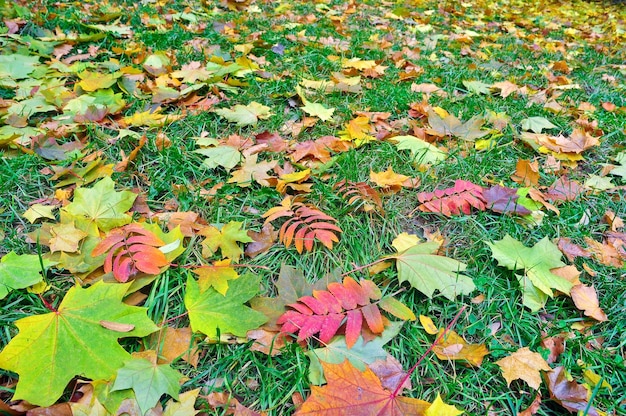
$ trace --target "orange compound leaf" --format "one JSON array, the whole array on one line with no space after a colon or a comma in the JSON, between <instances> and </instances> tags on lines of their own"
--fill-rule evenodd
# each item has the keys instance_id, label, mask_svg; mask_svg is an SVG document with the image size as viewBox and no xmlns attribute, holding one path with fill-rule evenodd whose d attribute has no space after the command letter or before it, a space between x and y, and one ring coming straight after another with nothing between
<instances>
[{"instance_id":1,"label":"orange compound leaf","mask_svg":"<svg viewBox=\"0 0 626 416\"><path fill-rule=\"evenodd\" d=\"M441 190L436 190L433 192L423 192L418 194L418 200L422 203L418 207L421 211L426 212L440 213L448 217L453 215L470 214L472 207L482 211L486 209L486 201L483 194L484 190L481 186L462 180L456 180L453 187Z\"/></svg>"},{"instance_id":2,"label":"orange compound leaf","mask_svg":"<svg viewBox=\"0 0 626 416\"><path fill-rule=\"evenodd\" d=\"M347 199L347 204L353 206L355 210L362 210L366 212L375 211L382 215L385 215L383 204L380 193L373 188L368 184L364 182L354 182L343 180L333 186L333 189L341 196L345 199Z\"/></svg>"},{"instance_id":3,"label":"orange compound leaf","mask_svg":"<svg viewBox=\"0 0 626 416\"><path fill-rule=\"evenodd\" d=\"M385 416L398 416L407 415L418 416L425 415L430 403L417 399L397 395L393 392L384 388L379 378L373 371L366 367L362 373L347 360L340 364L321 362L327 383L324 387L311 386L311 395L294 415L337 416L366 416L370 415Z\"/></svg>"},{"instance_id":4,"label":"orange compound leaf","mask_svg":"<svg viewBox=\"0 0 626 416\"><path fill-rule=\"evenodd\" d=\"M313 250L314 242L318 241L329 249L333 249L333 244L339 242L337 234L342 232L341 228L334 224L337 220L315 208L307 206L300 202L292 202L291 197L289 195L282 201L280 206L272 208L263 215L266 224L282 217L289 217L283 224L279 231L278 238L287 248L293 244L299 254L300 252Z\"/></svg>"},{"instance_id":5,"label":"orange compound leaf","mask_svg":"<svg viewBox=\"0 0 626 416\"><path fill-rule=\"evenodd\" d=\"M323 343L329 343L331 338L340 333L345 334L348 348L354 345L365 329L374 334L381 334L384 330L389 321L384 318L377 302L371 303L381 298L381 291L372 281L366 280L356 281L350 277L345 277L342 283L333 282L328 285L328 290L314 290L312 296L302 296L295 302L287 305L289 309L277 319L277 324L281 326L281 332L296 334L299 341L306 340L318 334L318 339ZM385 311L403 320L416 318L408 308L395 299L387 297L380 301L381 305Z\"/></svg>"},{"instance_id":6,"label":"orange compound leaf","mask_svg":"<svg viewBox=\"0 0 626 416\"><path fill-rule=\"evenodd\" d=\"M139 272L155 275L159 273L161 268L169 263L164 253L157 248L167 244L157 236L137 223L132 223L113 230L92 251L91 256L97 256L107 253L104 264L104 271L108 273L112 272L115 279L121 282L125 282Z\"/></svg>"}]
</instances>

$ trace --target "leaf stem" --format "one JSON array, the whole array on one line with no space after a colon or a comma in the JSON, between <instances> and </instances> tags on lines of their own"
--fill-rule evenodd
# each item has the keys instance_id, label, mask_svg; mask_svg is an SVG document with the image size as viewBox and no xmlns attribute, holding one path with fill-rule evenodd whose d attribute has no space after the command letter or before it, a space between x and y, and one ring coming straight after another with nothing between
<instances>
[{"instance_id":1,"label":"leaf stem","mask_svg":"<svg viewBox=\"0 0 626 416\"><path fill-rule=\"evenodd\" d=\"M362 266L356 267L342 274L341 276L344 277L348 275L370 267L382 262L389 260L389 257L384 257L373 262L366 264Z\"/></svg>"},{"instance_id":2,"label":"leaf stem","mask_svg":"<svg viewBox=\"0 0 626 416\"><path fill-rule=\"evenodd\" d=\"M461 309L455 316L452 321L448 324L444 331L440 334L430 346L421 356L415 364L411 367L407 373L398 384L391 396L395 398L399 393L401 388L417 367L429 353L433 350L434 346L438 344L447 334L450 330L456 323L461 315L467 307L465 304Z\"/></svg>"},{"instance_id":3,"label":"leaf stem","mask_svg":"<svg viewBox=\"0 0 626 416\"><path fill-rule=\"evenodd\" d=\"M46 308L50 311L56 313L58 313L58 310L42 296L42 294L37 294L40 299L43 303Z\"/></svg>"}]
</instances>

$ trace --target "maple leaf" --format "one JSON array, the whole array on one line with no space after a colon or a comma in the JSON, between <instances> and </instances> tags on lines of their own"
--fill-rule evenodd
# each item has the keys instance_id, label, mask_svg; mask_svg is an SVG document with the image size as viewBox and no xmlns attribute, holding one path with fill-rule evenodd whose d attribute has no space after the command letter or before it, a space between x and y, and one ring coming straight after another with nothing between
<instances>
[{"instance_id":1,"label":"maple leaf","mask_svg":"<svg viewBox=\"0 0 626 416\"><path fill-rule=\"evenodd\" d=\"M403 175L394 172L390 165L387 170L383 172L378 172L370 171L370 180L378 186L383 188L396 186L399 187L410 177Z\"/></svg>"},{"instance_id":2,"label":"maple leaf","mask_svg":"<svg viewBox=\"0 0 626 416\"><path fill-rule=\"evenodd\" d=\"M359 336L355 344L349 347L346 342L346 336L335 336L323 347L309 350L305 354L309 357L310 361L309 372L308 376L311 383L315 385L321 385L326 383L324 372L321 362L336 364L342 364L347 358L354 367L360 371L364 371L366 367L378 360L385 360L391 355L382 347L398 335L404 323L399 321L390 323L381 334L370 341L365 341L362 336Z\"/></svg>"},{"instance_id":3,"label":"maple leaf","mask_svg":"<svg viewBox=\"0 0 626 416\"><path fill-rule=\"evenodd\" d=\"M85 232L76 228L73 221L66 223L61 223L50 227L50 231L51 235L49 247L51 252L59 251L70 252L77 252L81 240L89 235Z\"/></svg>"},{"instance_id":4,"label":"maple leaf","mask_svg":"<svg viewBox=\"0 0 626 416\"><path fill-rule=\"evenodd\" d=\"M201 291L203 292L210 287L213 287L219 294L226 295L228 288L228 280L232 280L239 277L238 273L231 267L229 267L231 263L231 259L226 259L214 262L212 266L203 266L192 270L195 274L199 276L198 283Z\"/></svg>"},{"instance_id":5,"label":"maple leaf","mask_svg":"<svg viewBox=\"0 0 626 416\"><path fill-rule=\"evenodd\" d=\"M200 355L197 345L199 340L194 338L190 327L186 327L176 328L168 326L162 326L158 332L154 333L148 338L144 340L144 347L149 350L155 350L158 354L158 363L171 363L181 359L189 363L192 367L196 368L200 357Z\"/></svg>"},{"instance_id":6,"label":"maple leaf","mask_svg":"<svg viewBox=\"0 0 626 416\"><path fill-rule=\"evenodd\" d=\"M242 187L247 187L251 185L253 180L263 186L270 186L270 183L266 180L272 177L266 173L267 171L275 168L279 162L275 161L262 161L257 163L258 153L245 158L244 162L239 169L233 172L231 177L228 181L228 183L236 183Z\"/></svg>"},{"instance_id":7,"label":"maple leaf","mask_svg":"<svg viewBox=\"0 0 626 416\"><path fill-rule=\"evenodd\" d=\"M14 400L22 399L41 406L50 406L61 396L68 382L76 375L93 379L108 379L130 356L118 343L118 338L146 336L158 329L146 314L147 309L124 304L122 300L128 289L130 284L111 284L98 282L86 289L76 286L67 292L57 311L42 315L29 316L16 321L19 332L0 353L0 368L18 373L20 377L14 396ZM131 325L135 328L127 332L118 332L104 328L102 321Z\"/></svg>"},{"instance_id":8,"label":"maple leaf","mask_svg":"<svg viewBox=\"0 0 626 416\"><path fill-rule=\"evenodd\" d=\"M31 255L27 254L19 255L12 251L4 255L0 260L0 299L4 299L11 290L26 288L36 284L43 280L42 274L42 264L45 269L55 263L43 258L41 263L38 255Z\"/></svg>"},{"instance_id":9,"label":"maple leaf","mask_svg":"<svg viewBox=\"0 0 626 416\"><path fill-rule=\"evenodd\" d=\"M358 116L347 123L344 130L339 132L339 136L341 140L354 142L357 148L368 142L377 140L376 138L370 135L373 131L369 118L365 116Z\"/></svg>"},{"instance_id":10,"label":"maple leaf","mask_svg":"<svg viewBox=\"0 0 626 416\"><path fill-rule=\"evenodd\" d=\"M454 406L444 403L439 393L438 393L436 398L430 406L426 410L424 414L426 416L457 416L461 415L465 412L458 409Z\"/></svg>"},{"instance_id":11,"label":"maple leaf","mask_svg":"<svg viewBox=\"0 0 626 416\"><path fill-rule=\"evenodd\" d=\"M400 282L407 281L415 288L431 299L435 290L439 290L442 295L448 299L453 300L460 294L466 295L475 290L475 286L471 278L460 273L466 269L466 265L453 259L435 254L441 245L435 242L427 242L415 245L404 251L391 256L396 260L396 266L398 270L398 278Z\"/></svg>"},{"instance_id":12,"label":"maple leaf","mask_svg":"<svg viewBox=\"0 0 626 416\"><path fill-rule=\"evenodd\" d=\"M532 162L528 160L519 159L516 164L516 173L510 177L516 182L522 184L525 186L537 186L539 179L539 167L537 161Z\"/></svg>"},{"instance_id":13,"label":"maple leaf","mask_svg":"<svg viewBox=\"0 0 626 416\"><path fill-rule=\"evenodd\" d=\"M217 109L213 111L222 116L231 122L234 122L238 126L256 125L259 119L268 119L272 114L269 107L263 105L257 102L253 101L246 105L237 104L231 109Z\"/></svg>"},{"instance_id":14,"label":"maple leaf","mask_svg":"<svg viewBox=\"0 0 626 416\"><path fill-rule=\"evenodd\" d=\"M421 204L417 207L424 212L433 212L440 213L446 216L465 214L470 214L472 207L481 210L485 210L486 208L483 188L470 182L462 180L456 180L453 187L441 190L436 190L433 192L422 192L417 195L418 199Z\"/></svg>"},{"instance_id":15,"label":"maple leaf","mask_svg":"<svg viewBox=\"0 0 626 416\"><path fill-rule=\"evenodd\" d=\"M622 178L622 182L626 181L626 151L622 151L615 157L615 161L621 165L618 166L613 168L609 173L612 175L620 176Z\"/></svg>"},{"instance_id":16,"label":"maple leaf","mask_svg":"<svg viewBox=\"0 0 626 416\"><path fill-rule=\"evenodd\" d=\"M207 237L202 241L203 257L207 258L212 256L220 249L223 257L228 258L236 262L244 254L243 250L239 247L238 242L246 243L255 241L248 236L246 230L242 229L243 223L241 222L231 221L219 230L213 226L206 227L198 232L198 234Z\"/></svg>"},{"instance_id":17,"label":"maple leaf","mask_svg":"<svg viewBox=\"0 0 626 416\"><path fill-rule=\"evenodd\" d=\"M557 128L556 126L544 117L530 117L525 119L521 121L522 130L528 131L529 130L535 133L541 133L543 129L550 129Z\"/></svg>"},{"instance_id":18,"label":"maple leaf","mask_svg":"<svg viewBox=\"0 0 626 416\"><path fill-rule=\"evenodd\" d=\"M291 309L287 311L277 320L277 324L282 325L281 332L290 333L298 333L298 341L305 340L318 333L320 342L328 343L345 322L346 341L348 348L352 347L357 340L362 330L368 328L373 334L380 334L384 331L385 325L379 306L392 305L384 309L400 319L407 320L414 320L415 316L410 309L400 303L378 305L370 301L380 299L381 293L377 286L370 280L362 280L358 282L348 276L341 283L335 282L328 284L328 290L313 290L313 296L303 296L295 303L287 304Z\"/></svg>"},{"instance_id":19,"label":"maple leaf","mask_svg":"<svg viewBox=\"0 0 626 416\"><path fill-rule=\"evenodd\" d=\"M472 366L480 367L485 356L489 354L487 347L483 344L469 344L453 330L439 329L437 336L438 342L433 346L432 350L439 359L444 360L461 360Z\"/></svg>"},{"instance_id":20,"label":"maple leaf","mask_svg":"<svg viewBox=\"0 0 626 416\"><path fill-rule=\"evenodd\" d=\"M484 94L488 95L489 93L490 95L490 88L491 86L480 81L462 81L463 85L466 87L468 91L477 95Z\"/></svg>"},{"instance_id":21,"label":"maple leaf","mask_svg":"<svg viewBox=\"0 0 626 416\"><path fill-rule=\"evenodd\" d=\"M484 123L484 119L478 116L472 117L471 119L464 123L454 116L449 114L442 119L434 110L429 110L428 115L428 120L431 127L427 132L430 134L441 137L448 136L452 136L460 138L464 140L471 141L475 140L489 134L489 131L481 130L481 128Z\"/></svg>"},{"instance_id":22,"label":"maple leaf","mask_svg":"<svg viewBox=\"0 0 626 416\"><path fill-rule=\"evenodd\" d=\"M142 414L146 414L147 411L156 405L163 394L167 394L177 400L180 387L179 380L183 377L181 373L173 369L168 364L156 365L156 354L153 361L143 358L136 357L126 361L123 367L118 370L114 385L111 389L110 392L121 390L132 389Z\"/></svg>"},{"instance_id":23,"label":"maple leaf","mask_svg":"<svg viewBox=\"0 0 626 416\"><path fill-rule=\"evenodd\" d=\"M293 202L291 196L288 196L283 199L280 206L272 208L263 215L266 224L282 217L290 217L281 227L279 231L279 240L288 248L293 242L298 253L302 253L304 248L308 251L312 251L315 240L320 241L327 249L332 249L334 242L338 242L339 240L335 233L340 233L343 231L333 223L337 221L332 217L315 208L307 206L300 202Z\"/></svg>"},{"instance_id":24,"label":"maple leaf","mask_svg":"<svg viewBox=\"0 0 626 416\"><path fill-rule=\"evenodd\" d=\"M218 166L222 166L228 171L229 171L241 162L241 154L239 150L231 146L223 145L218 146L198 149L194 151L207 157L203 162L203 166L212 169L216 168Z\"/></svg>"},{"instance_id":25,"label":"maple leaf","mask_svg":"<svg viewBox=\"0 0 626 416\"><path fill-rule=\"evenodd\" d=\"M22 217L26 218L31 224L35 222L38 219L42 218L46 218L54 220L56 218L52 212L58 207L52 205L34 204L28 208L29 209L22 214Z\"/></svg>"},{"instance_id":26,"label":"maple leaf","mask_svg":"<svg viewBox=\"0 0 626 416\"><path fill-rule=\"evenodd\" d=\"M414 136L406 135L401 136L395 136L390 139L396 143L396 147L400 150L410 150L414 163L420 165L431 164L435 164L446 159L447 153L439 149L433 145L425 141Z\"/></svg>"},{"instance_id":27,"label":"maple leaf","mask_svg":"<svg viewBox=\"0 0 626 416\"><path fill-rule=\"evenodd\" d=\"M423 416L430 403L417 399L399 396L392 392L383 388L381 382L374 372L368 368L361 372L355 368L347 360L340 364L321 363L328 383L324 387L311 386L311 395L294 415L310 415L365 416L369 415L386 416L398 416L402 415Z\"/></svg>"},{"instance_id":28,"label":"maple leaf","mask_svg":"<svg viewBox=\"0 0 626 416\"><path fill-rule=\"evenodd\" d=\"M551 371L550 367L540 354L531 351L527 346L519 349L510 355L495 362L502 370L503 376L507 382L507 387L514 379L523 379L532 389L538 390L541 383L541 378L540 371Z\"/></svg>"},{"instance_id":29,"label":"maple leaf","mask_svg":"<svg viewBox=\"0 0 626 416\"><path fill-rule=\"evenodd\" d=\"M187 281L185 299L184 297L185 306L188 312L192 330L206 334L209 338L217 338L219 334L228 333L238 336L245 337L248 330L257 328L268 320L264 315L244 305L249 300L258 293L260 279L251 274L245 274L237 279L231 281L226 295L222 295L212 288L201 291L198 283L190 276Z\"/></svg>"},{"instance_id":30,"label":"maple leaf","mask_svg":"<svg viewBox=\"0 0 626 416\"><path fill-rule=\"evenodd\" d=\"M62 211L74 217L77 224L84 221L90 225L87 232L91 235L98 235L98 229L104 232L107 232L114 228L122 226L131 222L132 217L126 213L132 206L137 196L134 192L126 191L116 192L114 188L115 184L110 177L105 177L90 188L84 188L80 187L76 189L73 202L62 208Z\"/></svg>"},{"instance_id":31,"label":"maple leaf","mask_svg":"<svg viewBox=\"0 0 626 416\"><path fill-rule=\"evenodd\" d=\"M569 294L573 284L567 280L552 273L551 269L566 266L561 261L562 253L546 236L532 247L527 247L507 234L503 239L492 243L486 242L492 251L492 257L496 259L499 265L513 271L524 269L525 275L530 281L530 285L551 298L553 294L552 289L556 289L565 294ZM523 303L533 311L539 309L540 305L528 302L525 296ZM524 283L522 287L527 287Z\"/></svg>"},{"instance_id":32,"label":"maple leaf","mask_svg":"<svg viewBox=\"0 0 626 416\"><path fill-rule=\"evenodd\" d=\"M600 307L599 304L598 296L594 287L592 285L591 287L579 284L572 287L571 292L571 296L574 303L578 309L584 311L584 314L598 321L607 321L608 317Z\"/></svg>"},{"instance_id":33,"label":"maple leaf","mask_svg":"<svg viewBox=\"0 0 626 416\"><path fill-rule=\"evenodd\" d=\"M571 379L564 367L560 366L553 369L549 372L543 373L551 399L555 401L571 412L585 411L588 416L600 416L604 415L589 403L590 397L590 392L586 385L580 384Z\"/></svg>"},{"instance_id":34,"label":"maple leaf","mask_svg":"<svg viewBox=\"0 0 626 416\"><path fill-rule=\"evenodd\" d=\"M192 390L180 394L176 402L172 398L167 402L164 410L162 416L194 416L201 411L195 409L195 403L199 394L201 389L200 388Z\"/></svg>"},{"instance_id":35,"label":"maple leaf","mask_svg":"<svg viewBox=\"0 0 626 416\"><path fill-rule=\"evenodd\" d=\"M247 231L248 236L253 240L250 244L246 245L245 251L245 255L251 258L253 258L262 253L266 252L275 244L278 234L272 226L271 224L264 224L260 232L256 232L251 230Z\"/></svg>"},{"instance_id":36,"label":"maple leaf","mask_svg":"<svg viewBox=\"0 0 626 416\"><path fill-rule=\"evenodd\" d=\"M496 185L488 189L484 190L483 195L485 202L487 208L495 212L502 213L514 213L520 215L528 215L532 213L530 210L516 202L519 197L515 189L503 187L498 185Z\"/></svg>"}]
</instances>

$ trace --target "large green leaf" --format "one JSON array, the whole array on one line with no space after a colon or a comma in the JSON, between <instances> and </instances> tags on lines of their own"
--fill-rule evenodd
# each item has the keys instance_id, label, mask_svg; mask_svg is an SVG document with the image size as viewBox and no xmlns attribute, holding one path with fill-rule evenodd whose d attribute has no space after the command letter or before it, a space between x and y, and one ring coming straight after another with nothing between
<instances>
[{"instance_id":1,"label":"large green leaf","mask_svg":"<svg viewBox=\"0 0 626 416\"><path fill-rule=\"evenodd\" d=\"M24 399L31 403L46 407L52 405L62 394L68 382L75 376L79 376L94 379L108 379L131 357L118 343L118 338L131 337L143 337L157 330L156 325L147 317L145 308L126 305L122 301L129 284L108 284L99 282L86 289L76 286L70 289L61 303L57 311L42 315L29 316L16 322L19 332L4 349L0 354L0 368L19 373L19 380L13 400ZM108 328L121 328L113 330Z\"/></svg>"},{"instance_id":2,"label":"large green leaf","mask_svg":"<svg viewBox=\"0 0 626 416\"><path fill-rule=\"evenodd\" d=\"M434 241L415 245L408 249L394 256L400 282L408 281L414 288L431 298L435 290L439 290L443 296L453 301L458 294L468 295L476 288L472 279L459 273L467 269L465 264L450 258L433 254L439 249L439 244Z\"/></svg>"},{"instance_id":3,"label":"large green leaf","mask_svg":"<svg viewBox=\"0 0 626 416\"><path fill-rule=\"evenodd\" d=\"M169 364L158 365L144 358L133 358L125 363L124 367L119 369L115 381L114 385L111 391L130 389L134 391L135 397L142 413L143 414L156 405L163 394L167 394L177 400L180 387L179 381L182 377L182 374L170 367Z\"/></svg>"},{"instance_id":4,"label":"large green leaf","mask_svg":"<svg viewBox=\"0 0 626 416\"><path fill-rule=\"evenodd\" d=\"M497 260L499 265L511 270L525 270L525 275L536 289L551 297L553 296L552 289L556 289L565 294L569 294L573 284L566 279L552 273L551 269L566 266L561 260L562 253L546 236L532 247L527 247L507 234L502 240L491 243L487 243L492 251L492 257ZM533 310L538 310L537 304L542 299L536 294L531 305L524 301L524 305ZM530 294L534 290L523 285L525 293Z\"/></svg>"},{"instance_id":5,"label":"large green leaf","mask_svg":"<svg viewBox=\"0 0 626 416\"><path fill-rule=\"evenodd\" d=\"M34 285L42 280L41 267L38 255L18 255L12 251L5 255L0 260L0 299L3 299L11 291L15 289L22 289ZM48 267L52 262L43 259L43 266Z\"/></svg>"},{"instance_id":6,"label":"large green leaf","mask_svg":"<svg viewBox=\"0 0 626 416\"><path fill-rule=\"evenodd\" d=\"M90 188L77 188L75 194L73 202L65 207L64 211L75 217L77 224L81 222L86 222L90 224L90 234L97 234L95 227L104 232L130 223L132 218L126 212L132 207L137 195L129 191L115 192L115 182L109 177L105 177Z\"/></svg>"},{"instance_id":7,"label":"large green leaf","mask_svg":"<svg viewBox=\"0 0 626 416\"><path fill-rule=\"evenodd\" d=\"M248 330L257 328L268 320L266 316L244 305L248 301L258 293L260 280L252 274L245 274L240 277L229 282L229 288L225 296L210 287L202 293L198 283L190 276L187 281L186 292L184 302L188 311L192 330L201 332L212 338L217 338L220 333L229 333L239 336L245 336Z\"/></svg>"}]
</instances>

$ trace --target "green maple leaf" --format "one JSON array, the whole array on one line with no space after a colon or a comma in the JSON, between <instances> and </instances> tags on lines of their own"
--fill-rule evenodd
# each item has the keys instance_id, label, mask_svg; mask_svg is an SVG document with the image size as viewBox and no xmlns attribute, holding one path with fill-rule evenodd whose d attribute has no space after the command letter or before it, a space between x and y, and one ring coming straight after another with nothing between
<instances>
[{"instance_id":1,"label":"green maple leaf","mask_svg":"<svg viewBox=\"0 0 626 416\"><path fill-rule=\"evenodd\" d=\"M214 147L198 149L194 151L207 157L203 162L203 165L210 169L214 169L218 166L222 166L228 171L229 171L241 162L241 153L235 148L231 146L223 145Z\"/></svg>"},{"instance_id":2,"label":"green maple leaf","mask_svg":"<svg viewBox=\"0 0 626 416\"><path fill-rule=\"evenodd\" d=\"M536 117L531 117L524 119L521 123L522 130L527 131L532 131L535 133L541 133L545 129L549 129L558 128L556 126L544 117L534 116Z\"/></svg>"},{"instance_id":3,"label":"green maple leaf","mask_svg":"<svg viewBox=\"0 0 626 416\"><path fill-rule=\"evenodd\" d=\"M413 136L407 135L403 136L396 136L391 139L396 142L396 147L400 150L409 149L414 161L419 164L427 164L431 163L434 164L446 159L447 155L445 152L425 141Z\"/></svg>"},{"instance_id":4,"label":"green maple leaf","mask_svg":"<svg viewBox=\"0 0 626 416\"><path fill-rule=\"evenodd\" d=\"M199 284L190 276L187 281L186 292L184 302L189 315L192 330L203 333L212 338L217 338L220 333L231 333L237 336L245 336L248 330L257 328L268 320L266 316L244 305L248 301L258 293L260 279L252 274L245 274L240 277L229 282L229 288L225 296L210 287L201 293Z\"/></svg>"},{"instance_id":5,"label":"green maple leaf","mask_svg":"<svg viewBox=\"0 0 626 416\"><path fill-rule=\"evenodd\" d=\"M75 376L87 377L95 380L109 378L130 356L117 342L118 338L133 337L143 337L157 330L156 325L147 317L145 308L127 305L121 302L130 284L111 284L99 282L86 289L76 285L68 291L56 312L31 316L18 320L15 324L20 332L0 353L0 368L18 373L20 377L13 400L23 399L33 404L46 407L51 405L60 397L68 382ZM128 333L108 329L104 327L121 326Z\"/></svg>"},{"instance_id":6,"label":"green maple leaf","mask_svg":"<svg viewBox=\"0 0 626 416\"><path fill-rule=\"evenodd\" d=\"M317 117L324 121L332 120L332 116L336 108L326 108L321 104L303 100L305 105L301 107L302 110L311 116Z\"/></svg>"},{"instance_id":7,"label":"green maple leaf","mask_svg":"<svg viewBox=\"0 0 626 416\"><path fill-rule=\"evenodd\" d=\"M435 290L439 290L443 296L453 301L458 294L468 295L476 287L470 277L459 274L466 269L466 265L456 260L434 254L439 248L439 244L434 241L415 245L404 251L395 255L397 269L400 282L408 281L414 288L431 298Z\"/></svg>"},{"instance_id":8,"label":"green maple leaf","mask_svg":"<svg viewBox=\"0 0 626 416\"><path fill-rule=\"evenodd\" d=\"M126 213L132 207L137 195L129 191L115 192L115 182L109 177L105 177L90 188L77 188L75 194L73 202L66 206L63 210L76 218L77 222L88 222L90 225L90 234L97 234L97 230L92 227L96 227L102 231L107 232L114 228L122 226L131 222L132 217Z\"/></svg>"},{"instance_id":9,"label":"green maple leaf","mask_svg":"<svg viewBox=\"0 0 626 416\"><path fill-rule=\"evenodd\" d=\"M250 242L255 241L247 235L247 231L242 228L242 222L231 221L219 230L215 227L209 226L198 233L206 237L202 242L203 250L203 257L211 257L220 248L223 257L229 258L235 262L243 255L243 251L237 242Z\"/></svg>"},{"instance_id":10,"label":"green maple leaf","mask_svg":"<svg viewBox=\"0 0 626 416\"><path fill-rule=\"evenodd\" d=\"M272 114L269 107L263 105L254 101L245 106L239 104L230 109L219 109L215 110L216 113L224 117L231 122L235 122L237 126L256 125L259 119L268 119Z\"/></svg>"},{"instance_id":11,"label":"green maple leaf","mask_svg":"<svg viewBox=\"0 0 626 416\"><path fill-rule=\"evenodd\" d=\"M15 80L28 78L29 74L35 70L35 68L39 63L39 56L31 56L19 54L4 54L0 56L0 81L7 77Z\"/></svg>"},{"instance_id":12,"label":"green maple leaf","mask_svg":"<svg viewBox=\"0 0 626 416\"><path fill-rule=\"evenodd\" d=\"M532 247L526 247L520 242L507 235L501 240L488 244L492 251L492 257L497 260L499 265L511 270L524 270L527 278L522 286L525 293L531 297L527 300L524 296L524 305L534 311L543 305L545 298L535 291L537 290L550 297L553 296L552 288L569 295L572 283L565 279L552 273L551 269L566 266L561 260L562 252L546 236ZM526 285L532 284L532 288Z\"/></svg>"},{"instance_id":13,"label":"green maple leaf","mask_svg":"<svg viewBox=\"0 0 626 416\"><path fill-rule=\"evenodd\" d=\"M0 258L0 299L3 299L11 290L27 288L43 280L41 273L41 266L38 255L18 255L12 251ZM44 259L42 264L46 268L54 263Z\"/></svg>"},{"instance_id":14,"label":"green maple leaf","mask_svg":"<svg viewBox=\"0 0 626 416\"><path fill-rule=\"evenodd\" d=\"M134 390L135 398L143 415L156 405L163 394L167 394L177 400L180 387L179 380L183 377L182 374L170 367L168 364L158 365L145 358L133 358L125 363L123 367L118 370L116 379L111 391L130 389Z\"/></svg>"}]
</instances>

